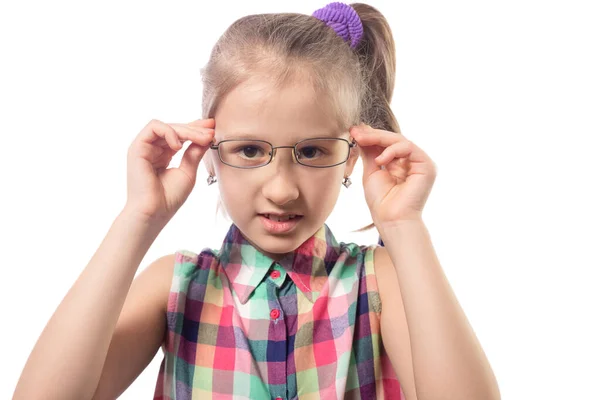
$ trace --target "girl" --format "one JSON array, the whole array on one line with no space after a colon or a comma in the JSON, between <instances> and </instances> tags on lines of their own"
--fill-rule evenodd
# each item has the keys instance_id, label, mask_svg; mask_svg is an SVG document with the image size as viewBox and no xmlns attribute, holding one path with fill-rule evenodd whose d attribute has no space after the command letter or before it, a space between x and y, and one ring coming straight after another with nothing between
<instances>
[{"instance_id":1,"label":"girl","mask_svg":"<svg viewBox=\"0 0 600 400\"><path fill-rule=\"evenodd\" d=\"M251 15L237 20L219 39L204 70L203 119L187 124L167 124L155 119L142 129L129 148L127 202L91 260L51 318L28 359L14 394L16 399L113 399L125 390L162 347L164 354L156 385L155 399L221 398L284 399L499 399L499 391L493 372L438 263L421 214L435 179L435 165L426 153L402 135L389 105L394 85L395 57L393 37L385 19L375 8L362 4L332 3L310 15L288 14ZM183 250L154 261L134 280L135 272L151 244L192 192L201 158L209 173L209 185L217 182L223 203L233 222L220 250L203 249L199 254ZM363 181L365 196L374 224L386 246L338 243L325 223L339 195L340 183L349 187L352 170L360 155L364 165ZM166 168L185 141L191 141L178 168Z\"/></svg>"}]
</instances>

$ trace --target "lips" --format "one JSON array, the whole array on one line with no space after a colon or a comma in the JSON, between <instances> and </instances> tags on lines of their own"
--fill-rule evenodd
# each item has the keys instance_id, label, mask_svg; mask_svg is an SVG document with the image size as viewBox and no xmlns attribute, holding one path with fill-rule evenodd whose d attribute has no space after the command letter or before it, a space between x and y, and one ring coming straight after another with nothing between
<instances>
[{"instance_id":1,"label":"lips","mask_svg":"<svg viewBox=\"0 0 600 400\"><path fill-rule=\"evenodd\" d=\"M292 214L260 214L260 219L265 229L269 232L273 234L278 234L287 233L293 230L297 226L299 222L303 217L302 215Z\"/></svg>"},{"instance_id":2,"label":"lips","mask_svg":"<svg viewBox=\"0 0 600 400\"><path fill-rule=\"evenodd\" d=\"M260 214L267 218L274 221L280 222L284 222L290 220L297 219L302 217L301 215L291 214Z\"/></svg>"}]
</instances>

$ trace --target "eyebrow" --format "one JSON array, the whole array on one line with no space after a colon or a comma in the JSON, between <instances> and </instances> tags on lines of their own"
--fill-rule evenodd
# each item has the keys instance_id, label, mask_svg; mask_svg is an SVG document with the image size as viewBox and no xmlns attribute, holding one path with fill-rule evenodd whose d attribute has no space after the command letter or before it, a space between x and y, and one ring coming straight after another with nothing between
<instances>
[{"instance_id":1,"label":"eyebrow","mask_svg":"<svg viewBox=\"0 0 600 400\"><path fill-rule=\"evenodd\" d=\"M246 140L263 140L267 141L266 139L262 138L260 134L239 131L234 133L232 132L226 132L222 133L222 140L233 140L237 139ZM301 138L295 138L296 142L307 139L320 138L331 138L329 137L337 138L342 136L348 133L348 131L339 131L334 133L328 132L318 133L309 137Z\"/></svg>"}]
</instances>

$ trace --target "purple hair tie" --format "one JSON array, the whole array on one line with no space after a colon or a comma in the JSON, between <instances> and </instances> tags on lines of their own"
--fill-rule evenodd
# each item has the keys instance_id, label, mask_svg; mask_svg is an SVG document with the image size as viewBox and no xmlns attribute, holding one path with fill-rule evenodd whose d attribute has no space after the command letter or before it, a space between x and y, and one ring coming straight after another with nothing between
<instances>
[{"instance_id":1,"label":"purple hair tie","mask_svg":"<svg viewBox=\"0 0 600 400\"><path fill-rule=\"evenodd\" d=\"M334 2L328 4L324 7L313 12L312 16L326 23L346 42L350 41L350 47L354 49L357 46L361 39L363 34L363 26L359 16L351 6L340 2Z\"/></svg>"}]
</instances>

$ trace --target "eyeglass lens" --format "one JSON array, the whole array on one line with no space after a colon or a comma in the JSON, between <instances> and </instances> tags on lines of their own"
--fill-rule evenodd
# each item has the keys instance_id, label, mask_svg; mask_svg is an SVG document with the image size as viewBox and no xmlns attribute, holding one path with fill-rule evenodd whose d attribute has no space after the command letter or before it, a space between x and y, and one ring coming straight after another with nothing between
<instances>
[{"instance_id":1,"label":"eyeglass lens","mask_svg":"<svg viewBox=\"0 0 600 400\"><path fill-rule=\"evenodd\" d=\"M319 167L325 167L337 165L346 161L349 153L349 146L347 141L333 138L320 138L316 139L305 140L296 144L295 149L296 160L300 163L308 166ZM245 168L253 168L268 164L271 158L271 154L272 148L269 143L255 140L230 140L219 143L219 154L223 162L236 167Z\"/></svg>"}]
</instances>

